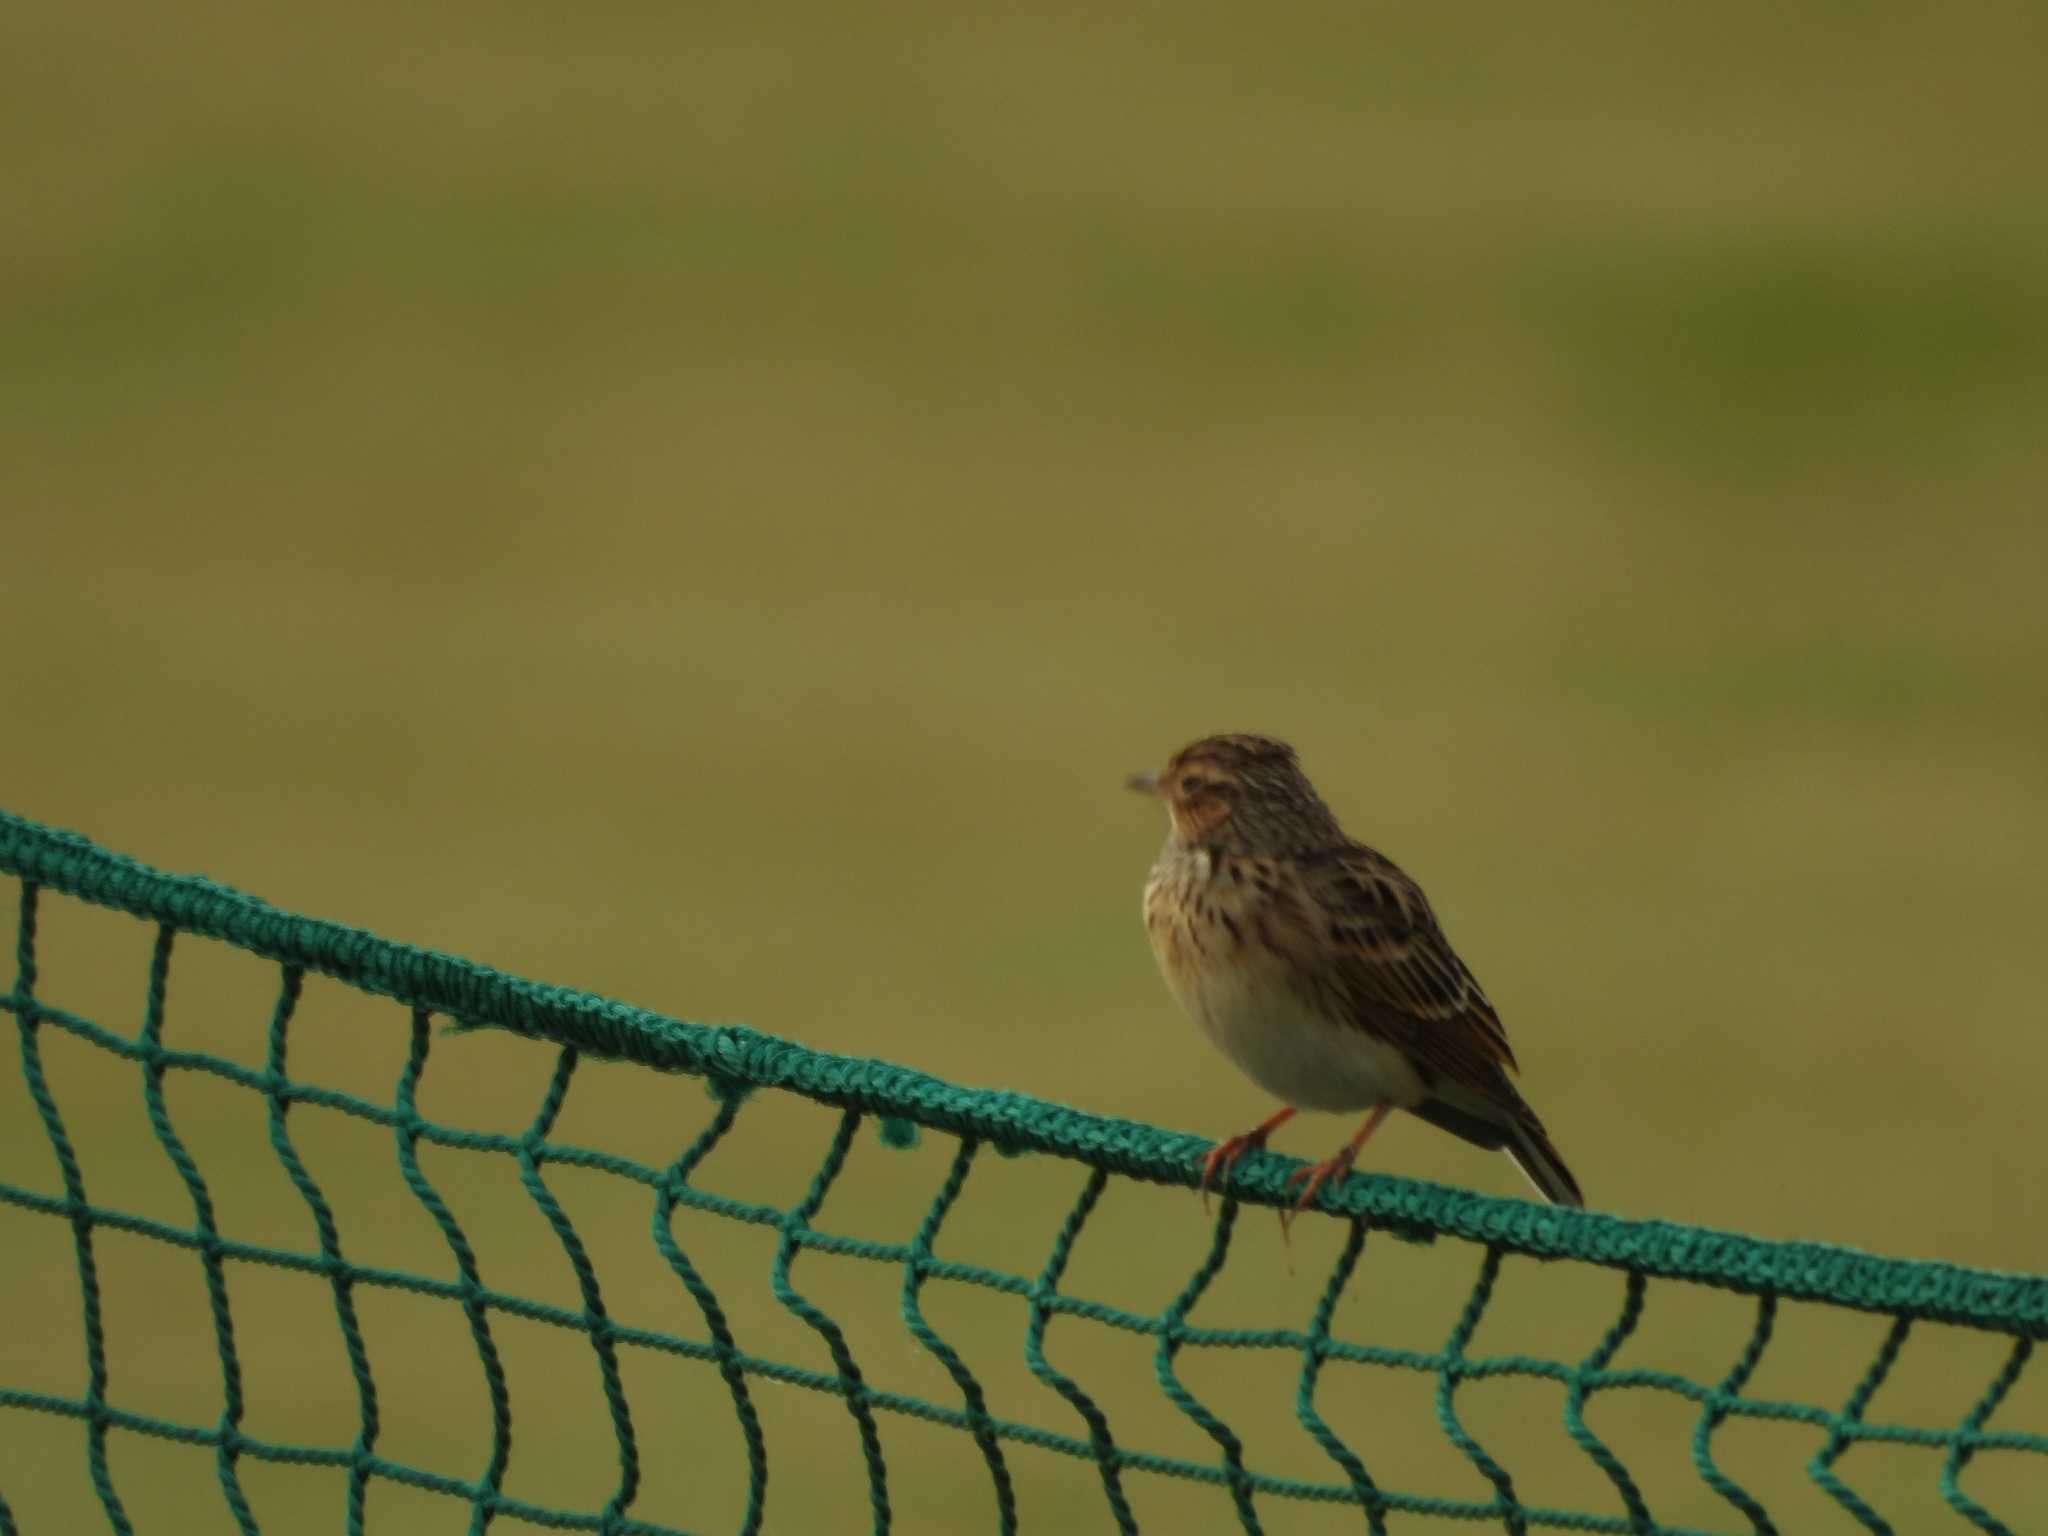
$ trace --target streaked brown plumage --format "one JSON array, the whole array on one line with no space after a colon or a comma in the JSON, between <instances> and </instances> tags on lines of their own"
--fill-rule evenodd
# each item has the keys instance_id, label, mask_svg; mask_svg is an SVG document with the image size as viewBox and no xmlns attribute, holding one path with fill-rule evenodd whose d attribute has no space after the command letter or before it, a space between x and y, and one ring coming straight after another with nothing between
<instances>
[{"instance_id":1,"label":"streaked brown plumage","mask_svg":"<svg viewBox=\"0 0 2048 1536\"><path fill-rule=\"evenodd\" d=\"M1583 1203L1577 1184L1509 1075L1518 1067L1497 1013L1449 943L1419 886L1385 856L1347 837L1284 743L1257 734L1207 736L1176 753L1159 773L1132 776L1130 786L1162 798L1169 813L1169 836L1144 889L1146 927L1168 987L1197 1023L1245 1072L1288 1106L1259 1126L1212 1149L1204 1168L1204 1190L1300 1108L1371 1112L1363 1127L1337 1155L1296 1175L1305 1182L1296 1208L1306 1205L1325 1181L1348 1170L1360 1147L1389 1111L1402 1108L1483 1148L1505 1150L1544 1197L1569 1206Z\"/></svg>"}]
</instances>

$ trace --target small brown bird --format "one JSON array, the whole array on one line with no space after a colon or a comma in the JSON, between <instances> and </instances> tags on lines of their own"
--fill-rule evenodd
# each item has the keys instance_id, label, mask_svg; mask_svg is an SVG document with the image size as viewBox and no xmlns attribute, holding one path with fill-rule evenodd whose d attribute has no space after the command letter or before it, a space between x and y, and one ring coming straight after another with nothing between
<instances>
[{"instance_id":1,"label":"small brown bird","mask_svg":"<svg viewBox=\"0 0 2048 1536\"><path fill-rule=\"evenodd\" d=\"M1158 774L1134 774L1128 786L1164 800L1171 825L1144 891L1145 924L1166 983L1184 1009L1239 1067L1286 1106L1256 1127L1215 1146L1203 1161L1204 1193L1300 1109L1370 1113L1356 1135L1334 1156L1294 1174L1304 1185L1294 1208L1303 1209L1325 1182L1348 1171L1364 1143L1392 1109L1402 1108L1482 1148L1504 1150L1545 1199L1571 1207L1584 1204L1577 1183L1508 1073L1518 1067L1496 1012L1448 942L1419 886L1385 856L1347 837L1284 743L1258 734L1208 736L1180 750Z\"/></svg>"}]
</instances>

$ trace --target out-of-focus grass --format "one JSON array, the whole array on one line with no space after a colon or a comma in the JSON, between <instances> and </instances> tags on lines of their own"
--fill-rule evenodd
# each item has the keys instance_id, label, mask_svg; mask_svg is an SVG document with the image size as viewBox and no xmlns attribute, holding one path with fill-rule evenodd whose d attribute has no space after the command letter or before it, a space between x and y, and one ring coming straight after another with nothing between
<instances>
[{"instance_id":1,"label":"out-of-focus grass","mask_svg":"<svg viewBox=\"0 0 2048 1536\"><path fill-rule=\"evenodd\" d=\"M2033 160L2042 22L2034 7L1661 13L1308 7L1158 14L360 8L288 17L223 3L179 23L122 6L14 8L2 21L8 239L0 244L0 521L7 560L6 805L296 906L668 1009L1220 1135L1263 1109L1157 987L1133 914L1157 819L1116 785L1200 730L1251 727L1290 735L1350 825L1419 872L1509 1020L1536 1099L1601 1207L2038 1271L2039 866L2048 848L2048 524L2048 238ZM204 1420L218 1410L195 1264L108 1238L115 1400ZM385 1300L372 1324L397 1454L473 1474L482 1406L455 1315ZM587 1363L507 1324L521 1428L514 1491L602 1502L607 1440ZM654 1515L715 1529L737 1520L736 1446L716 1378L640 1365ZM236 1274L237 1308L280 1435L352 1433L318 1287ZM52 1068L96 1196L188 1220L128 1069L52 1043ZM0 1213L0 1378L78 1391L75 1285L62 1229ZM243 1231L310 1242L250 1104L174 1083L171 1102ZM1203 1240L1191 1201L1123 1191L1076 1258L1088 1282L1155 1309L1175 1293ZM821 1528L859 1488L843 1412L769 1387L776 1529ZM1396 1485L1475 1493L1410 1383L1343 1377L1335 1414ZM53 904L50 994L121 1028L139 1022L147 934ZM317 1123L346 1238L445 1267L377 1138ZM77 1429L14 1414L0 1443L0 1489L31 1529L74 1527L91 1507ZM1495 1347L1583 1355L1619 1302L1608 1280L1509 1267ZM1379 1244L1339 1329L1430 1345L1462 1258ZM577 1088L572 1128L666 1158L706 1112L694 1087L610 1070ZM541 1084L533 1053L471 1038L441 1043L430 1111L464 1123L523 1124ZM1472 1396L1490 1446L1540 1494L1608 1501L1537 1391ZM1073 1180L1005 1163L962 1204L956 1241L1035 1263ZM966 1443L890 1422L908 1529L959 1529L988 1510ZM332 995L306 1018L303 1070L387 1095L403 1055L397 1019ZM173 987L173 1038L247 1054L265 983L195 949ZM1217 1305L1251 1323L1305 1319L1336 1234L1310 1233L1290 1274L1254 1222ZM1951 1422L1995 1367L1995 1351L1928 1330L1877 1410ZM1774 1390L1839 1400L1877 1336L1864 1321L1799 1317L1773 1349ZM181 1530L223 1519L204 1456L115 1436L118 1483ZM865 1143L829 1214L895 1236L939 1178L943 1148L897 1159ZM1714 1380L1742 1344L1744 1307L1656 1291L1643 1350ZM1659 1513L1716 1520L1659 1408L1595 1399L1594 1426L1653 1470ZM624 1314L690 1327L627 1213L575 1190ZM874 1376L942 1396L878 1285L819 1260ZM498 1273L561 1268L498 1168L463 1187ZM1274 1467L1328 1477L1294 1435L1252 1369L1199 1382ZM763 1108L740 1164L793 1199L830 1133L825 1117ZM1512 1191L1507 1167L1408 1124L1374 1143L1380 1167ZM762 1346L808 1347L764 1296L762 1243L696 1228ZM1730 1472L1798 1515L1805 1442L1775 1427L1730 1429ZM1101 1524L1092 1478L1019 1452L1027 1519ZM1017 1359L1018 1316L964 1299L952 1335L997 1377ZM333 1520L338 1481L252 1472L280 1524ZM1153 1392L1114 1399L1129 1443L1202 1451ZM0 1102L4 1166L56 1177L17 1083ZM2040 1481L1985 1457L1968 1483L2023 1528ZM1933 1464L1857 1452L1910 1525ZM1178 1522L1228 1519L1212 1495L1142 1484L1140 1513ZM372 1517L430 1529L452 1506L379 1488ZM1018 1373L997 1409L1061 1424L1064 1409ZM1077 1331L1074 1358L1150 1370Z\"/></svg>"}]
</instances>

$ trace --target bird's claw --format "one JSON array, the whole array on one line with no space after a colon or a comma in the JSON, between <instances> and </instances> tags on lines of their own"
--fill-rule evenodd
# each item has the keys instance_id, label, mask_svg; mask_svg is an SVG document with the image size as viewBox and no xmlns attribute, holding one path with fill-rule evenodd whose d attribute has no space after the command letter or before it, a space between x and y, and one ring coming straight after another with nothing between
<instances>
[{"instance_id":1,"label":"bird's claw","mask_svg":"<svg viewBox=\"0 0 2048 1536\"><path fill-rule=\"evenodd\" d=\"M1283 1233L1290 1229L1292 1219L1310 1205L1321 1188L1332 1179L1349 1172L1353 1164L1355 1150L1348 1147L1328 1159L1296 1169L1288 1175L1287 1188L1291 1191L1298 1182L1303 1186L1292 1207L1281 1212Z\"/></svg>"},{"instance_id":2,"label":"bird's claw","mask_svg":"<svg viewBox=\"0 0 2048 1536\"><path fill-rule=\"evenodd\" d=\"M1247 1152L1263 1148L1266 1138L1265 1133L1256 1131L1231 1137L1215 1145L1203 1156L1199 1188L1205 1212L1209 1209L1209 1196L1212 1188L1220 1187L1229 1177L1235 1166Z\"/></svg>"}]
</instances>

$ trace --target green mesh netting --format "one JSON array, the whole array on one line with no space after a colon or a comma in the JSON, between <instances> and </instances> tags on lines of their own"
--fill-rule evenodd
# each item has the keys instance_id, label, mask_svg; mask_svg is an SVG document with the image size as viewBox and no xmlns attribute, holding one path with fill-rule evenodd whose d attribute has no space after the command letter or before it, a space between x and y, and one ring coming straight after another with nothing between
<instances>
[{"instance_id":1,"label":"green mesh netting","mask_svg":"<svg viewBox=\"0 0 2048 1536\"><path fill-rule=\"evenodd\" d=\"M1985 1533L2015 1530L1961 1487L1962 1472L1981 1451L2048 1455L2048 1436L1986 1427L2048 1327L2048 1280L1544 1207L1395 1178L1355 1175L1323 1193L1322 1208L1348 1221L1348 1236L1304 1326L1219 1330L1189 1320L1229 1256L1240 1201L1279 1207L1294 1159L1259 1153L1241 1164L1200 1263L1160 1313L1132 1311L1061 1291L1071 1251L1113 1177L1192 1187L1208 1141L1002 1092L966 1088L880 1061L833 1056L743 1028L699 1026L281 911L204 879L165 875L65 833L0 813L0 868L21 880L14 983L3 999L19 1030L21 1075L59 1170L60 1187L34 1189L0 1177L0 1200L69 1227L83 1312L81 1391L54 1395L0 1383L0 1409L63 1416L83 1425L84 1470L112 1529L134 1528L108 1457L112 1431L211 1448L226 1509L243 1532L259 1529L240 1471L247 1460L345 1471L347 1530L361 1531L371 1481L390 1480L466 1502L473 1532L502 1515L549 1527L625 1533L674 1531L631 1514L641 1482L641 1434L620 1371L621 1350L659 1351L715 1365L745 1446L743 1534L762 1530L776 1458L752 1399L755 1377L835 1397L859 1446L874 1530L892 1525L885 1419L902 1414L959 1431L960 1454L985 1463L990 1500L972 1521L1007 1533L1020 1528L1020 1500L1005 1448L1017 1444L1086 1460L1099 1476L1102 1507L1122 1532L1138 1529L1125 1480L1160 1475L1214 1486L1243 1531L1287 1524L1283 1500L1350 1506L1373 1533L1428 1516L1528 1529L1671 1534L1620 1457L1587 1423L1587 1400L1600 1391L1644 1388L1692 1405L1691 1463L1740 1531L1778 1531L1763 1503L1716 1462L1715 1433L1732 1419L1789 1421L1822 1437L1805 1473L1859 1528L1885 1534L1895 1526L1838 1471L1851 1447L1877 1441L1939 1452L1938 1491L1951 1510ZM474 1479L455 1478L379 1454L380 1396L356 1302L363 1288L390 1288L445 1301L486 1382L492 1420L488 1460ZM348 1444L282 1444L247 1434L229 1266L269 1264L325 1279L353 1378L358 1430ZM566 1330L588 1341L617 1443L618 1482L602 1509L561 1509L506 1495L513 1402L492 1325L499 1313ZM204 1274L221 1375L190 1390L219 1413L172 1420L122 1406L110 1371L95 1236L128 1232L194 1255ZM192 1202L189 1227L94 1204L39 1042L52 1029L140 1065L143 1112ZM294 1146L289 1110L310 1103L392 1130L402 1178L447 1243L454 1280L351 1262L330 1201ZM208 1183L167 1108L163 1084L170 1073L210 1074L265 1101L270 1144L310 1215L318 1247L293 1252L222 1234ZM1370 1468L1318 1410L1318 1385L1330 1361L1375 1365L1431 1379L1439 1429L1494 1490L1490 1500L1450 1500L1402 1490L1399 1466ZM485 1284L465 1229L420 1166L420 1142L508 1157L574 1270L581 1308L558 1307ZM581 1053L707 1077L720 1101L709 1121L664 1168L550 1139ZM38 995L38 894L47 888L157 924L141 1029L131 1037L57 1006ZM983 1148L1047 1153L1085 1166L1077 1196L1036 1274L941 1258L938 1238ZM1440 1348L1413 1351L1332 1334L1334 1313L1374 1230L1413 1240L1451 1238L1474 1248L1470 1292ZM652 1241L702 1328L684 1334L624 1325L609 1316L595 1265L546 1175L555 1165L596 1171L646 1190ZM1515 1477L1460 1420L1460 1386L1488 1377L1532 1377L1564 1386L1563 1428L1610 1485L1621 1513L1540 1506L1518 1495ZM491 1135L438 1125L416 1109L437 1018L551 1041L559 1054L537 1114L523 1135ZM1509 1255L1575 1261L1623 1273L1623 1305L1593 1351L1576 1361L1467 1353ZM306 971L394 1000L411 1012L410 1052L389 1103L293 1079L286 1053ZM162 1026L177 935L215 938L279 966L264 1069L165 1045ZM855 1257L900 1271L902 1323L958 1388L940 1403L869 1386L839 1322L791 1279L805 1249ZM1159 1391L1215 1445L1208 1460L1169 1456L1122 1444L1103 1406L1047 1356L1047 1328L1059 1317L1082 1317L1150 1340ZM766 1285L830 1352L829 1374L747 1352L673 1226L679 1205L779 1234ZM804 1196L790 1208L720 1197L692 1180L740 1117L750 1088L800 1095L841 1110L835 1135ZM919 1125L958 1139L948 1173L919 1225L896 1242L862 1241L813 1226L865 1116L899 1144ZM1188 1350L1270 1351L1298 1362L1293 1414L1332 1469L1320 1482L1261 1472L1216 1404L1194 1394L1177 1363ZM1744 1396L1788 1299L1884 1315L1893 1323L1845 1400L1832 1404ZM1638 1325L1650 1279L1690 1282L1756 1298L1748 1340L1718 1380L1611 1365ZM1048 1394L1041 1424L994 1417L972 1364L931 1325L921 1301L930 1280L987 1288L1028 1305L1023 1357ZM1957 1423L1936 1429L1865 1418L1913 1328L1928 1320L2011 1339L2000 1364ZM0 1486L0 1534L18 1529Z\"/></svg>"}]
</instances>

